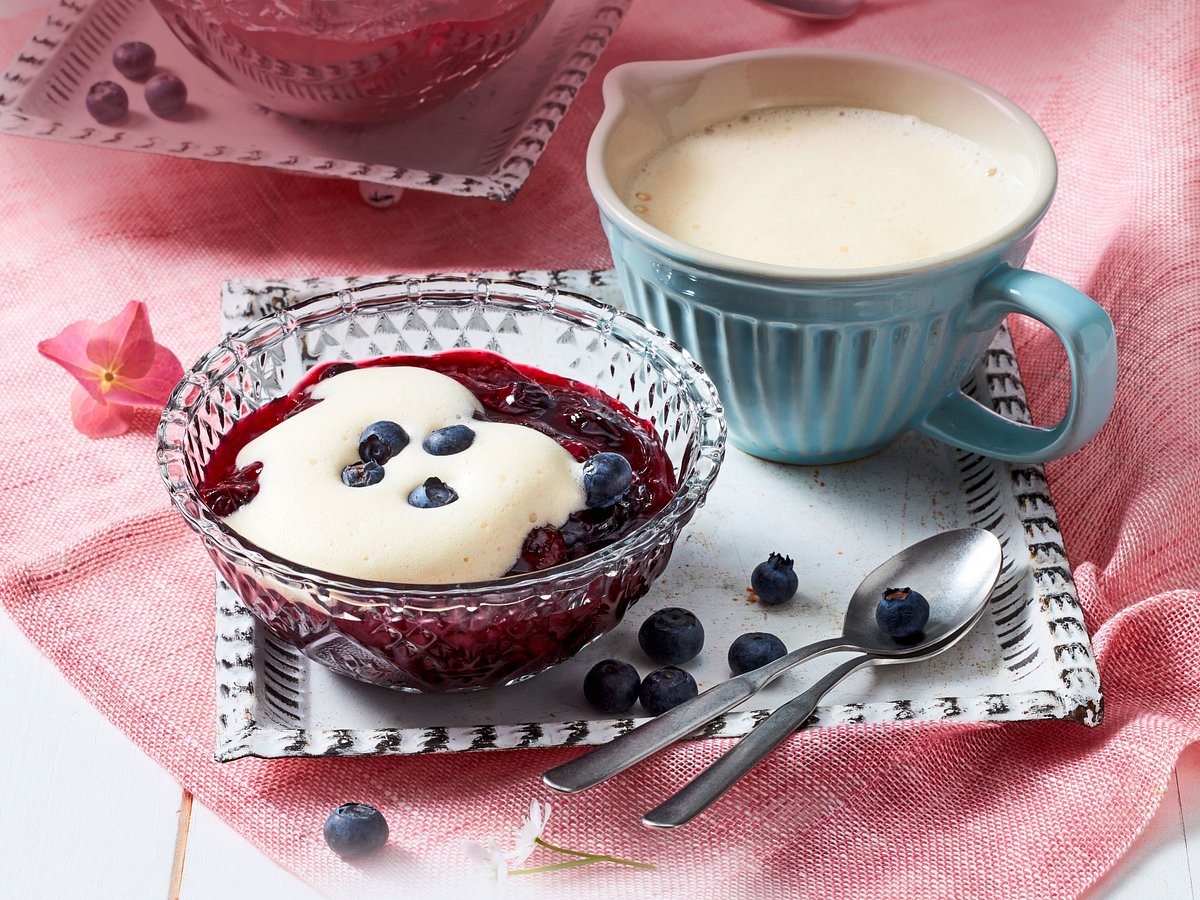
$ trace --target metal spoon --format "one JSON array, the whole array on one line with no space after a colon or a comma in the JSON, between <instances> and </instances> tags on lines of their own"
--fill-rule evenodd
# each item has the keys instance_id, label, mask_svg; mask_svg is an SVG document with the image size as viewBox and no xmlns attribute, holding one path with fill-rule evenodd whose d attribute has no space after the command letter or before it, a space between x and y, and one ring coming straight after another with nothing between
<instances>
[{"instance_id":1,"label":"metal spoon","mask_svg":"<svg viewBox=\"0 0 1200 900\"><path fill-rule=\"evenodd\" d=\"M911 585L932 600L931 620L925 633L943 639L957 626L961 627L987 598L996 581L1003 556L999 540L988 531L970 528L941 533L904 549L870 573L854 592L846 613L841 636L819 641L791 652L768 665L720 683L687 702L585 754L543 773L543 783L557 791L577 792L599 784L689 734L712 719L736 707L790 669L816 656L839 651L856 651L877 658L904 658L928 652L928 642L907 646L880 632L874 620L875 610L885 588Z\"/></svg>"},{"instance_id":2,"label":"metal spoon","mask_svg":"<svg viewBox=\"0 0 1200 900\"><path fill-rule=\"evenodd\" d=\"M716 761L668 799L643 816L642 823L651 828L670 828L685 824L708 808L770 752L803 725L812 714L823 697L847 676L866 666L907 663L937 655L960 641L981 617L989 594L978 597L978 606L969 619L948 632L939 632L940 640L930 640L930 631L919 645L923 651L919 655L903 657L883 657L871 654L858 655L836 667L805 692L776 710Z\"/></svg>"},{"instance_id":3,"label":"metal spoon","mask_svg":"<svg viewBox=\"0 0 1200 900\"><path fill-rule=\"evenodd\" d=\"M789 14L799 18L822 20L836 20L848 18L856 13L862 5L863 0L757 0L760 4Z\"/></svg>"}]
</instances>

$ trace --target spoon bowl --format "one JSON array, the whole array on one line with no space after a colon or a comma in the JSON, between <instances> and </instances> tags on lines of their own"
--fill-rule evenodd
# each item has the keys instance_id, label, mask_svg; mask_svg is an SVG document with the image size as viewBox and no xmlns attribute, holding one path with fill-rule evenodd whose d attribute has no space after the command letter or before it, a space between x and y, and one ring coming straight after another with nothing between
<instances>
[{"instance_id":1,"label":"spoon bowl","mask_svg":"<svg viewBox=\"0 0 1200 900\"><path fill-rule=\"evenodd\" d=\"M900 657L922 655L931 646L939 643L981 613L1002 564L1002 550L999 540L991 532L970 528L941 533L905 548L868 574L853 594L843 622L843 636L849 648L871 654ZM931 601L930 619L918 641L902 642L882 632L876 623L875 612L883 593L890 588L913 587Z\"/></svg>"}]
</instances>

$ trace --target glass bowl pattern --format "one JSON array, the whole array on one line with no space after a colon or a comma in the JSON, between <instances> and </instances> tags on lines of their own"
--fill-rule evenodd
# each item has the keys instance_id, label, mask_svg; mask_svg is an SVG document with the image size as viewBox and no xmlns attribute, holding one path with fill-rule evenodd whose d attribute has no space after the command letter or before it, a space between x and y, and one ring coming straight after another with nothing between
<instances>
[{"instance_id":1,"label":"glass bowl pattern","mask_svg":"<svg viewBox=\"0 0 1200 900\"><path fill-rule=\"evenodd\" d=\"M217 74L273 110L308 119L367 123L394 118L409 110L456 96L471 88L514 53L539 23L553 0L311 0L291 9L271 0L152 0L153 5L184 46Z\"/></svg>"},{"instance_id":2,"label":"glass bowl pattern","mask_svg":"<svg viewBox=\"0 0 1200 900\"><path fill-rule=\"evenodd\" d=\"M392 689L420 692L462 691L516 683L567 659L615 626L666 567L678 534L704 500L719 470L725 446L725 423L713 383L683 349L641 320L580 295L519 283L456 278L435 278L367 285L319 297L262 319L229 337L200 359L173 391L158 428L158 464L174 506L197 532L220 574L267 629L335 672ZM673 463L679 484L676 494L653 519L600 551L546 570L484 582L456 585L406 585L358 580L314 571L260 550L234 533L201 501L197 487L214 448L240 418L291 389L316 363L398 354L428 355L450 348L487 349L536 368L594 385L652 424Z\"/></svg>"}]
</instances>

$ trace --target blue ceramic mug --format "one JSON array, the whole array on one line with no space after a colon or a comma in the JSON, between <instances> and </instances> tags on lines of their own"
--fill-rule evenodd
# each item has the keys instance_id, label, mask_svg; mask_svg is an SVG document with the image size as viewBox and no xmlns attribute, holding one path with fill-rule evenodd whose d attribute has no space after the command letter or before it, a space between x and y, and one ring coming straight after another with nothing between
<instances>
[{"instance_id":1,"label":"blue ceramic mug","mask_svg":"<svg viewBox=\"0 0 1200 900\"><path fill-rule=\"evenodd\" d=\"M1036 123L1015 104L987 88L952 72L899 58L840 51L785 49L740 53L706 60L631 63L613 69L604 83L605 110L588 147L587 173L630 310L664 330L695 355L716 384L728 417L731 441L756 456L791 463L832 463L869 455L912 428L956 446L1001 459L1040 462L1072 453L1096 434L1111 412L1116 382L1116 345L1111 319L1092 299L1056 279L1020 268L1055 191L1057 168L1051 144ZM943 255L898 265L853 269L807 269L745 260L689 245L647 224L620 198L647 158L675 139L750 110L801 105L860 107L911 115L972 140L987 149L1008 173L1032 188L1028 202L1009 224L982 239ZM1051 328L1066 346L1072 381L1069 408L1056 427L1042 428L1005 419L961 391L1006 314L1029 315Z\"/></svg>"}]
</instances>

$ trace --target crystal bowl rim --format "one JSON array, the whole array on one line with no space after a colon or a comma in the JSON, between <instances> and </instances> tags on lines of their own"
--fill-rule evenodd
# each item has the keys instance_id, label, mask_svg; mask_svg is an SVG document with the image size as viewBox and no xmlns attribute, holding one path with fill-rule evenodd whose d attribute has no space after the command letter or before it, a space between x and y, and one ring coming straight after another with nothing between
<instances>
[{"instance_id":1,"label":"crystal bowl rim","mask_svg":"<svg viewBox=\"0 0 1200 900\"><path fill-rule=\"evenodd\" d=\"M557 581L590 580L607 569L621 569L624 557L633 558L638 549L658 542L674 525L685 523L703 502L719 472L725 454L727 427L714 383L688 352L663 332L634 315L576 292L521 281L440 275L396 281L371 281L324 293L259 318L232 333L201 355L172 391L161 416L157 432L157 458L160 475L175 509L211 547L236 563L267 570L271 577L287 583L307 583L346 595L368 595L378 600L337 604L337 609L321 604L332 617L353 616L353 610L417 608L436 611L425 604L453 602L447 609L463 607L462 599L477 595L553 589ZM348 319L362 307L374 309L402 302L420 302L426 299L463 305L480 302L520 310L563 311L594 316L595 323L573 320L603 334L625 332L629 338L640 339L656 352L649 360L659 372L673 371L679 378L682 391L693 396L698 420L690 430L697 442L689 457L693 463L705 458L712 465L703 473L693 464L666 505L655 516L611 544L586 555L551 568L489 580L434 585L360 579L310 568L258 548L223 523L202 501L189 473L179 485L170 477L169 464L187 452L183 445L166 437L174 414L191 415L212 389L252 352L246 346L278 327L287 335L340 311ZM491 600L481 596L479 606L507 606L524 602L527 598ZM191 389L199 389L191 404L183 402L183 395ZM357 295L379 290L383 297L365 298ZM199 516L188 510L188 502L195 503Z\"/></svg>"}]
</instances>

